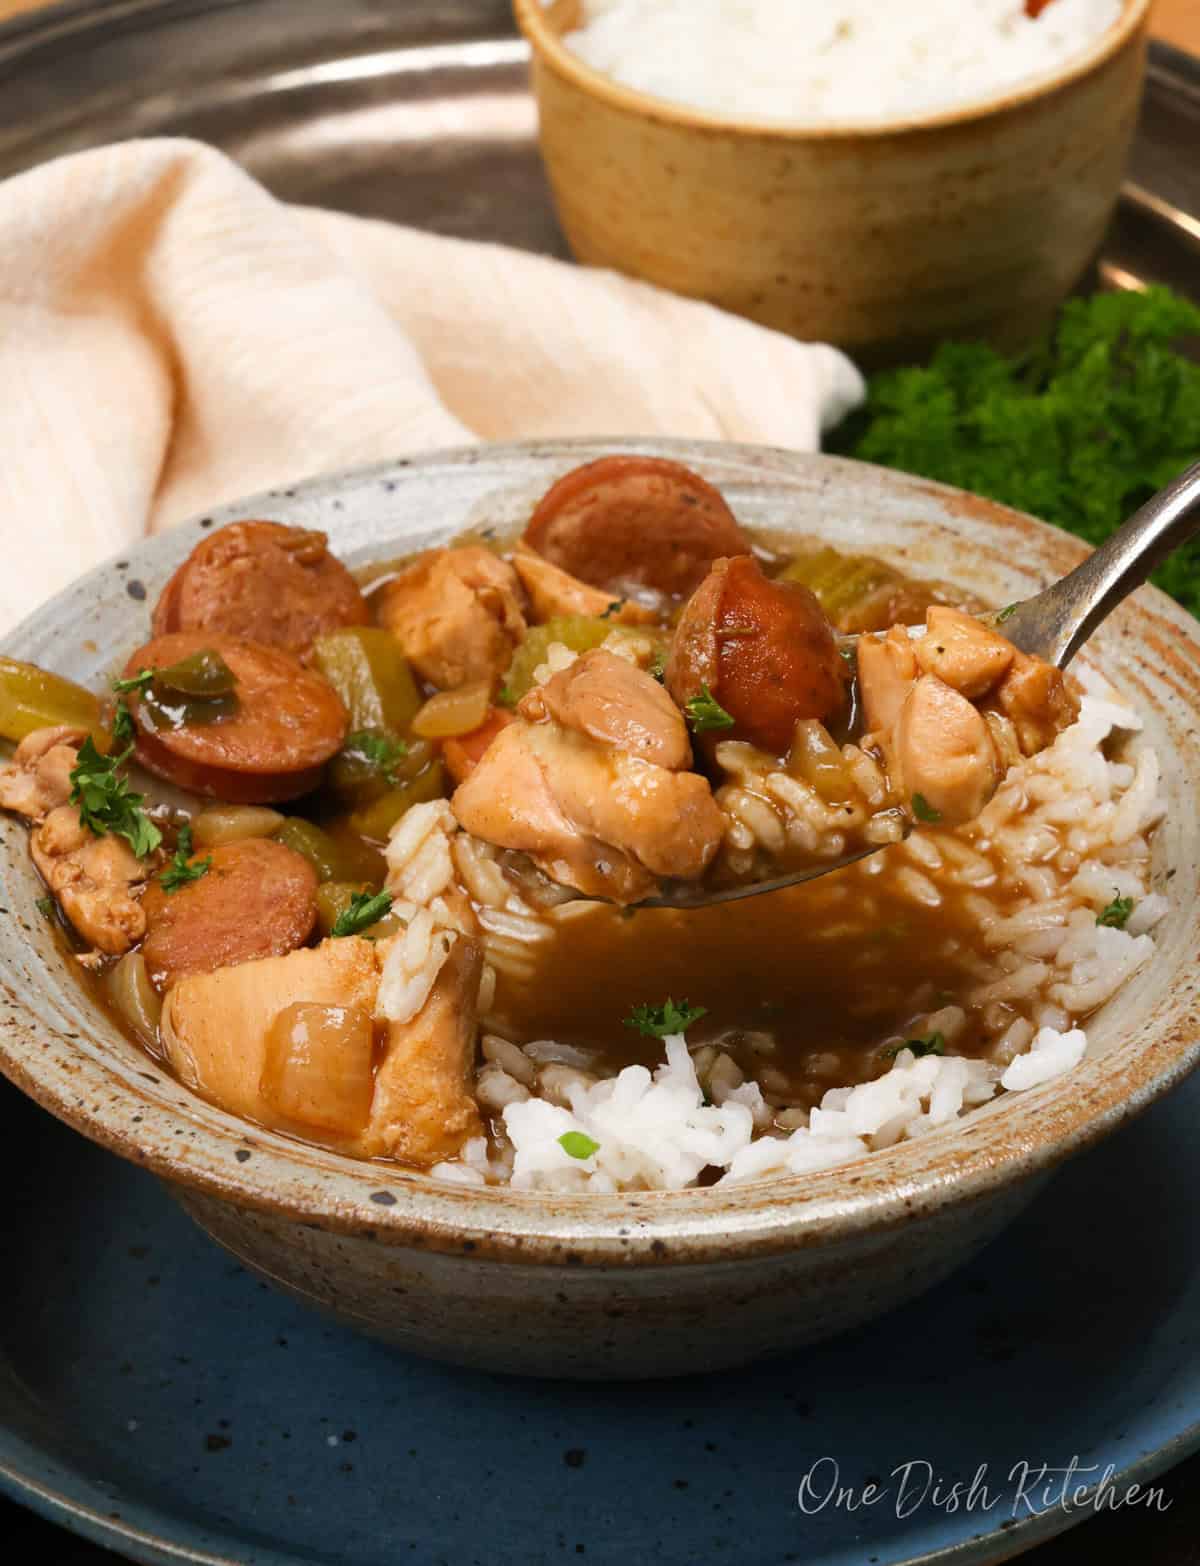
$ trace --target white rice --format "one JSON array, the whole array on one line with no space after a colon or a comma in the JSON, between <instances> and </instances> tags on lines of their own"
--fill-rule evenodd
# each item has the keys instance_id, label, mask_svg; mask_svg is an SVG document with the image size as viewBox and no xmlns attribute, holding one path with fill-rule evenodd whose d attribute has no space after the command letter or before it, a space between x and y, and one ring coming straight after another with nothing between
<instances>
[{"instance_id":1,"label":"white rice","mask_svg":"<svg viewBox=\"0 0 1200 1566\"><path fill-rule=\"evenodd\" d=\"M581 61L639 91L718 114L805 123L864 122L911 119L994 97L1017 84L1055 70L1079 56L1120 18L1122 0L1051 0L1038 19L1027 17L1023 0L915 0L889 7L878 0L583 0L583 25L564 40Z\"/></svg>"},{"instance_id":2,"label":"white rice","mask_svg":"<svg viewBox=\"0 0 1200 1566\"><path fill-rule=\"evenodd\" d=\"M456 878L455 849L462 834L446 800L416 804L400 818L391 833L385 854L388 869L384 887L393 894L391 912L406 923L402 932L379 943L383 961L375 1011L381 1021L408 1023L424 1005L459 936L475 934L471 909L461 906L461 893ZM496 977L489 963L484 969L480 989L480 1006L484 1011L490 1006Z\"/></svg>"}]
</instances>

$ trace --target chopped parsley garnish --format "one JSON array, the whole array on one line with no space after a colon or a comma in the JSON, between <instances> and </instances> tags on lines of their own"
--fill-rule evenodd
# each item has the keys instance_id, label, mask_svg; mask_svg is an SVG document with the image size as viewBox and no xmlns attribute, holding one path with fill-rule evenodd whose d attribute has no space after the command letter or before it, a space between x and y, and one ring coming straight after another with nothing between
<instances>
[{"instance_id":1,"label":"chopped parsley garnish","mask_svg":"<svg viewBox=\"0 0 1200 1566\"><path fill-rule=\"evenodd\" d=\"M391 892L384 890L377 893L356 892L352 895L349 905L337 916L330 934L335 937L344 937L358 934L385 916L391 909L393 896Z\"/></svg>"},{"instance_id":2,"label":"chopped parsley garnish","mask_svg":"<svg viewBox=\"0 0 1200 1566\"><path fill-rule=\"evenodd\" d=\"M1132 913L1134 906L1134 898L1117 896L1096 916L1096 925L1118 929L1123 929Z\"/></svg>"},{"instance_id":3,"label":"chopped parsley garnish","mask_svg":"<svg viewBox=\"0 0 1200 1566\"><path fill-rule=\"evenodd\" d=\"M394 771L396 764L408 755L407 743L380 732L365 729L351 733L347 738L343 749L357 752L378 768L388 783L395 785L398 781Z\"/></svg>"},{"instance_id":4,"label":"chopped parsley garnish","mask_svg":"<svg viewBox=\"0 0 1200 1566\"><path fill-rule=\"evenodd\" d=\"M153 680L155 671L149 668L143 668L137 675L124 679L113 679L112 688L115 693L122 694L134 691L145 691Z\"/></svg>"},{"instance_id":5,"label":"chopped parsley garnish","mask_svg":"<svg viewBox=\"0 0 1200 1566\"><path fill-rule=\"evenodd\" d=\"M881 371L869 378L867 404L844 422L828 443L835 452L939 480L1034 514L1095 544L1101 543L1148 497L1194 461L1200 446L1200 365L1182 349L1187 339L1200 336L1200 308L1162 286L1139 291L1104 292L1067 301L1050 331L1026 350L1008 356L980 343L944 342L923 365ZM1200 613L1200 543L1192 540L1155 572L1152 579L1194 613Z\"/></svg>"},{"instance_id":6,"label":"chopped parsley garnish","mask_svg":"<svg viewBox=\"0 0 1200 1566\"><path fill-rule=\"evenodd\" d=\"M79 805L79 822L98 836L110 833L126 838L137 858L144 858L161 844L162 833L141 808L143 796L130 790L128 781L117 770L128 759L132 746L117 754L101 756L89 735L79 748L76 765L70 773L72 788L68 802Z\"/></svg>"},{"instance_id":7,"label":"chopped parsley garnish","mask_svg":"<svg viewBox=\"0 0 1200 1566\"><path fill-rule=\"evenodd\" d=\"M175 852L171 862L159 877L159 881L166 893L170 894L187 884L200 879L211 869L213 861L211 854L195 863L189 863L193 853L192 833L190 825L185 824L180 830Z\"/></svg>"},{"instance_id":8,"label":"chopped parsley garnish","mask_svg":"<svg viewBox=\"0 0 1200 1566\"><path fill-rule=\"evenodd\" d=\"M913 812L918 821L929 824L936 824L942 820L942 813L930 805L923 793L917 792L912 797Z\"/></svg>"},{"instance_id":9,"label":"chopped parsley garnish","mask_svg":"<svg viewBox=\"0 0 1200 1566\"><path fill-rule=\"evenodd\" d=\"M48 896L39 896L35 901L35 905L38 910L44 917L49 918L53 917L54 911L54 904L52 898Z\"/></svg>"},{"instance_id":10,"label":"chopped parsley garnish","mask_svg":"<svg viewBox=\"0 0 1200 1566\"><path fill-rule=\"evenodd\" d=\"M658 1006L643 1004L635 1007L624 1024L648 1037L659 1038L684 1033L687 1028L706 1014L707 1007L691 1007L686 1000L676 1003L669 998L664 1004Z\"/></svg>"},{"instance_id":11,"label":"chopped parsley garnish","mask_svg":"<svg viewBox=\"0 0 1200 1566\"><path fill-rule=\"evenodd\" d=\"M1019 603L1015 602L1008 605L999 611L996 616L997 623L1004 623L1013 616L1019 607Z\"/></svg>"},{"instance_id":12,"label":"chopped parsley garnish","mask_svg":"<svg viewBox=\"0 0 1200 1566\"><path fill-rule=\"evenodd\" d=\"M945 1042L943 1034L937 1030L927 1038L906 1039L902 1044L891 1046L883 1051L884 1057L894 1059L902 1050L907 1049L917 1058L925 1056L943 1056L945 1052Z\"/></svg>"},{"instance_id":13,"label":"chopped parsley garnish","mask_svg":"<svg viewBox=\"0 0 1200 1566\"><path fill-rule=\"evenodd\" d=\"M506 707L513 707L516 703L516 699L514 691L506 684L502 684L497 691L496 701L498 705Z\"/></svg>"},{"instance_id":14,"label":"chopped parsley garnish","mask_svg":"<svg viewBox=\"0 0 1200 1566\"><path fill-rule=\"evenodd\" d=\"M656 651L650 663L647 671L655 680L661 684L665 681L666 652L661 649Z\"/></svg>"},{"instance_id":15,"label":"chopped parsley garnish","mask_svg":"<svg viewBox=\"0 0 1200 1566\"><path fill-rule=\"evenodd\" d=\"M724 730L734 726L735 720L714 698L707 684L702 684L700 693L689 700L686 704L687 717L694 731L700 733L716 730Z\"/></svg>"},{"instance_id":16,"label":"chopped parsley garnish","mask_svg":"<svg viewBox=\"0 0 1200 1566\"><path fill-rule=\"evenodd\" d=\"M131 713L128 706L124 700L120 699L116 704L111 731L113 744L128 746L135 739L135 728Z\"/></svg>"},{"instance_id":17,"label":"chopped parsley garnish","mask_svg":"<svg viewBox=\"0 0 1200 1566\"><path fill-rule=\"evenodd\" d=\"M575 1131L569 1131L564 1133L557 1139L559 1144L570 1157L581 1160L591 1157L599 1148L600 1144L583 1132Z\"/></svg>"},{"instance_id":18,"label":"chopped parsley garnish","mask_svg":"<svg viewBox=\"0 0 1200 1566\"><path fill-rule=\"evenodd\" d=\"M624 607L627 600L622 597L609 603L605 610L600 614L599 618L603 620L609 619L620 612Z\"/></svg>"}]
</instances>

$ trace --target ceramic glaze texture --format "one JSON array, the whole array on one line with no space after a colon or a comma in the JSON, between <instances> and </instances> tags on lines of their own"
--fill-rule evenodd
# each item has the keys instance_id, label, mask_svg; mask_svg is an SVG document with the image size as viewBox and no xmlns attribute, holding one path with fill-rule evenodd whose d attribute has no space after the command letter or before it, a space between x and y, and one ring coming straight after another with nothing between
<instances>
[{"instance_id":1,"label":"ceramic glaze texture","mask_svg":"<svg viewBox=\"0 0 1200 1566\"><path fill-rule=\"evenodd\" d=\"M1200 779L1200 627L1162 595L1146 591L1105 624L1088 653L1140 708L1162 760L1171 812L1155 843L1159 871L1170 865L1173 910L1157 933L1157 956L1090 1026L1091 1053L1070 1077L997 1101L950 1128L837 1170L745 1187L611 1197L559 1196L446 1186L389 1165L357 1163L235 1120L176 1084L91 1007L34 905L40 890L18 822L0 822L0 1068L20 1086L76 1129L166 1178L201 1224L263 1275L347 1322L418 1351L496 1369L563 1375L650 1375L718 1367L823 1336L874 1315L945 1276L1019 1211L1048 1171L1179 1081L1200 1056L1198 844L1194 802ZM251 514L327 529L335 550L353 565L426 546L474 525L519 523L555 477L613 446L561 442L545 446L489 447L362 472L261 496L147 543L78 582L6 640L3 649L99 687L146 631L149 609L168 575L208 527ZM783 525L848 548L877 550L920 574L956 579L998 604L1029 594L1078 562L1079 542L1000 507L915 479L833 459L718 445L623 442L619 449L673 455L718 485L747 525Z\"/></svg>"},{"instance_id":2,"label":"ceramic glaze texture","mask_svg":"<svg viewBox=\"0 0 1200 1566\"><path fill-rule=\"evenodd\" d=\"M580 261L613 268L727 308L800 338L831 341L875 362L918 356L940 338L986 336L1010 346L1039 332L1096 255L1119 192L1143 88L1149 0L1129 0L1118 26L1062 72L985 104L893 126L793 128L711 116L634 92L582 65L559 41L579 19L579 0L514 0L517 19L531 44L542 150L563 228Z\"/></svg>"}]
</instances>

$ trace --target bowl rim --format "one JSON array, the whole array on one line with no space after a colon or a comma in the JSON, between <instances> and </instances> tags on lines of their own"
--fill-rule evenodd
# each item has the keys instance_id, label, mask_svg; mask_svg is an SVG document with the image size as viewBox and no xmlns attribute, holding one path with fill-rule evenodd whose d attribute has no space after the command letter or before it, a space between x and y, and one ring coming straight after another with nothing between
<instances>
[{"instance_id":1,"label":"bowl rim","mask_svg":"<svg viewBox=\"0 0 1200 1566\"><path fill-rule=\"evenodd\" d=\"M614 109L665 126L711 134L724 133L770 142L848 142L903 137L980 123L1048 97L1099 70L1117 55L1146 26L1154 0L1123 0L1122 14L1081 54L1071 57L1060 68L1039 74L990 97L923 115L917 114L893 120L784 121L708 111L632 88L585 64L565 46L549 21L543 0L512 0L515 19L537 58L577 88Z\"/></svg>"},{"instance_id":2,"label":"bowl rim","mask_svg":"<svg viewBox=\"0 0 1200 1566\"><path fill-rule=\"evenodd\" d=\"M37 1102L87 1137L186 1189L188 1203L213 1199L315 1228L475 1259L539 1265L667 1265L743 1260L812 1245L834 1245L997 1197L1087 1147L1148 1106L1200 1064L1200 975L1191 990L1189 1010L1114 1068L1089 1057L1067 1078L1000 1100L955 1123L952 1134L904 1143L839 1168L738 1186L611 1195L570 1195L453 1185L398 1166L357 1161L266 1130L197 1099L164 1073L161 1094L131 1083L118 1062L77 1052L4 977L0 950L0 1071ZM473 466L511 486L515 467L531 459L570 465L616 450L727 466L747 477L760 473L783 484L809 481L826 494L842 477L1002 529L1006 549L1020 533L1024 554L1044 568L1062 570L1087 553L1078 540L1016 511L941 484L842 458L730 443L613 437L473 446L356 467L232 503L120 552L131 567L162 564L187 550L190 531L254 515L280 515L302 498L329 505L348 489L376 483L395 490L411 475ZM1200 624L1157 589L1141 589L1134 612L1169 650L1172 678L1186 689L1187 713L1200 712ZM111 560L92 569L38 609L0 643L4 652L61 612L114 566ZM13 840L24 844L24 828L0 839L0 862L14 863ZM136 1125L127 1123L132 1090L138 1093Z\"/></svg>"}]
</instances>

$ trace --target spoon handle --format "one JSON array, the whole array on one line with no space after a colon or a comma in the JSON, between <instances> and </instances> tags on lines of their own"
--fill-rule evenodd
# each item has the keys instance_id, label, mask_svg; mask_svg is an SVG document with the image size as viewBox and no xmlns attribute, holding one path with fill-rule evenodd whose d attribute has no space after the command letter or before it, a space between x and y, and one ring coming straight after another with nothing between
<instances>
[{"instance_id":1,"label":"spoon handle","mask_svg":"<svg viewBox=\"0 0 1200 1566\"><path fill-rule=\"evenodd\" d=\"M1127 522L1074 571L1033 598L1018 605L1001 626L1004 635L1020 649L1063 668L1100 623L1174 551L1200 532L1200 461L1147 501Z\"/></svg>"}]
</instances>

